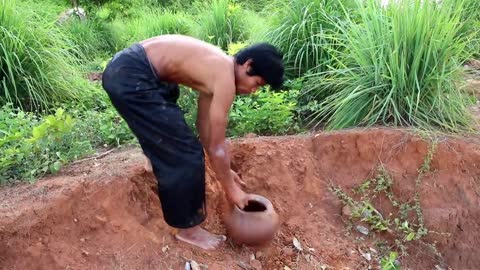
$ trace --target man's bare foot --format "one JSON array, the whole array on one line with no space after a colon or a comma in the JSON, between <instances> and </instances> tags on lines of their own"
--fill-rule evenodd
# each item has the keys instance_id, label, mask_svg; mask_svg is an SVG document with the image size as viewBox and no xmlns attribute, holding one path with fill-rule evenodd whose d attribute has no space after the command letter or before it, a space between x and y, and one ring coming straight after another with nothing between
<instances>
[{"instance_id":1,"label":"man's bare foot","mask_svg":"<svg viewBox=\"0 0 480 270\"><path fill-rule=\"evenodd\" d=\"M216 235L209 232L199 226L195 226L195 227L187 229L180 229L176 235L177 239L199 247L206 250L215 250L226 240L226 236L222 235Z\"/></svg>"},{"instance_id":2,"label":"man's bare foot","mask_svg":"<svg viewBox=\"0 0 480 270\"><path fill-rule=\"evenodd\" d=\"M149 157L144 156L145 161L144 166L145 171L149 173L151 173L153 171L151 163L149 159L147 158Z\"/></svg>"}]
</instances>

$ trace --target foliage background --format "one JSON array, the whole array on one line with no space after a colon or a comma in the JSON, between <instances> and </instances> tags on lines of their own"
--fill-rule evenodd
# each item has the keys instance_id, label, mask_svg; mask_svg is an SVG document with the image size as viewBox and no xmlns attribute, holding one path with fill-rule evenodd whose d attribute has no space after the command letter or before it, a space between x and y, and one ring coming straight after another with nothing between
<instances>
[{"instance_id":1,"label":"foliage background","mask_svg":"<svg viewBox=\"0 0 480 270\"><path fill-rule=\"evenodd\" d=\"M473 129L468 107L477 100L462 91L463 63L479 54L480 1L474 0L445 0L441 2L413 0L398 0L384 7L374 0L260 0L256 1L246 0L78 0L78 5L85 10L87 16L63 16L73 6L71 0L0 0L0 184L28 180L32 181L48 173L55 173L65 164L103 149L137 143L135 138L111 104L99 83L88 79L94 73L101 72L113 54L135 42L157 35L171 33L191 35L216 45L231 55L249 44L266 41L278 46L283 53L287 72L287 82L281 91L273 92L266 86L253 95L236 98L230 112L228 136L237 137L250 133L262 135L283 135L309 131L313 128L339 129L348 127L377 125L402 126L451 132L467 132ZM196 103L197 93L182 86L179 103L191 128L195 133Z\"/></svg>"}]
</instances>

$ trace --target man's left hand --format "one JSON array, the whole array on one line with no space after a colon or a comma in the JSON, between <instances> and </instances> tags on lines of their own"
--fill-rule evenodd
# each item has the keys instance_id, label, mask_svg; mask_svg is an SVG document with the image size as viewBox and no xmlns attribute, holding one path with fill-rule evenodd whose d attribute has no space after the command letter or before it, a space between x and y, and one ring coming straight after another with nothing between
<instances>
[{"instance_id":1,"label":"man's left hand","mask_svg":"<svg viewBox=\"0 0 480 270\"><path fill-rule=\"evenodd\" d=\"M233 177L234 181L243 187L246 187L247 185L238 175L235 171L231 170L230 170Z\"/></svg>"}]
</instances>

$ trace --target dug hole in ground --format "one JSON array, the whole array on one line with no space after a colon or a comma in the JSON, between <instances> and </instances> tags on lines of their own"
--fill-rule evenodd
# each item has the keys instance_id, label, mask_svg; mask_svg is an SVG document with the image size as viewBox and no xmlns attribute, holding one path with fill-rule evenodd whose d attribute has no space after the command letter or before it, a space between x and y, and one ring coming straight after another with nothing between
<instances>
[{"instance_id":1,"label":"dug hole in ground","mask_svg":"<svg viewBox=\"0 0 480 270\"><path fill-rule=\"evenodd\" d=\"M204 251L174 240L172 231L163 220L154 177L143 170L143 160L139 148L114 152L98 160L92 159L65 168L59 175L40 180L36 184L2 188L0 192L0 269L184 269L186 262L194 261L204 269L379 269L381 252L397 250L395 239L409 254L398 258L402 269L478 269L480 265L479 247L480 243L480 139L443 137L435 138L435 143L412 131L381 128L368 129L285 137L260 137L236 139L231 142L232 166L247 184L246 191L263 195L271 200L281 219L281 226L271 244L261 248L240 246L228 240L218 251ZM393 223L398 217L405 231L420 222L416 210L396 212L387 194L393 194L398 202L414 204L416 197L421 208L421 219L428 233L417 241L418 230L406 240L392 230L399 226L393 224L386 230L375 230L372 226L372 216L354 217L352 209L346 208L339 195L360 199L358 189L381 187L378 179L365 184L367 179L375 179L380 168L388 172L392 180L390 188L370 198L375 210L369 212ZM219 183L212 176L212 171L207 167L207 192L208 218L203 227L216 233L226 233L221 219L223 197ZM421 171L430 152L431 158L427 168ZM405 228L404 218L410 222Z\"/></svg>"}]
</instances>

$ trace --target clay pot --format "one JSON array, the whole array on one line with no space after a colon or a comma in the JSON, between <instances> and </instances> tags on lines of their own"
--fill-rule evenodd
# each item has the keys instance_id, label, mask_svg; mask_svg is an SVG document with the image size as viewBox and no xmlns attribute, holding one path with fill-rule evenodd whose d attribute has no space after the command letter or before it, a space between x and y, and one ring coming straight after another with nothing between
<instances>
[{"instance_id":1,"label":"clay pot","mask_svg":"<svg viewBox=\"0 0 480 270\"><path fill-rule=\"evenodd\" d=\"M226 227L228 236L236 243L254 246L261 246L266 244L272 240L279 227L279 218L273 207L272 203L265 197L258 195L252 194L254 198L249 201L248 205L241 209L237 206L231 206L224 216L224 220Z\"/></svg>"}]
</instances>

